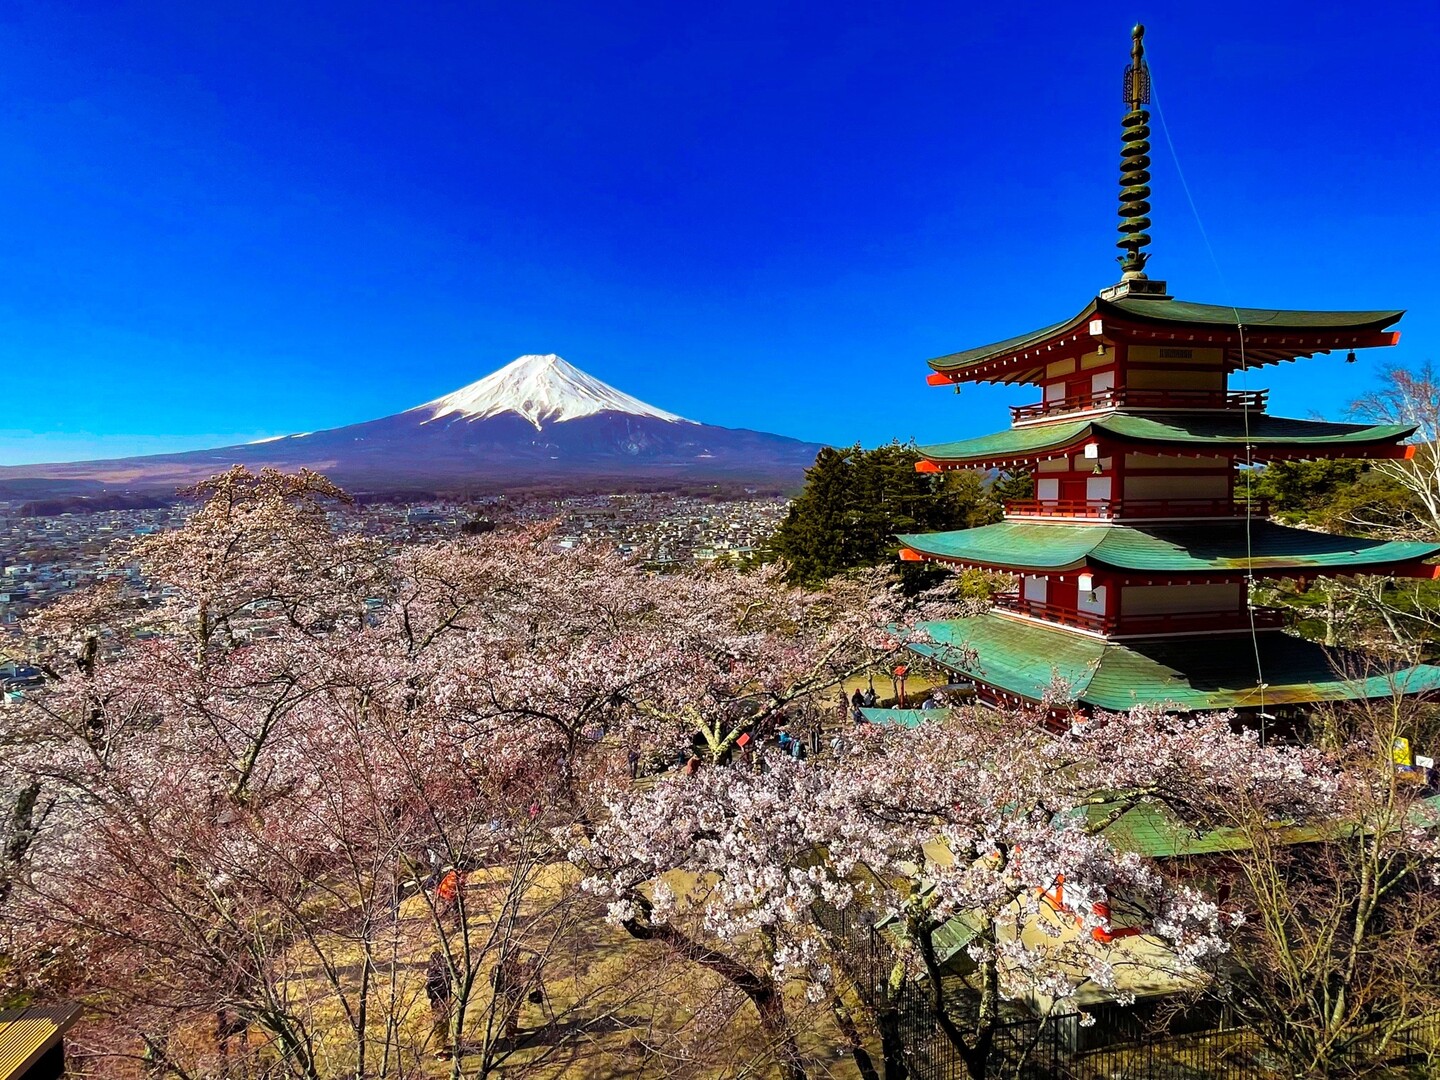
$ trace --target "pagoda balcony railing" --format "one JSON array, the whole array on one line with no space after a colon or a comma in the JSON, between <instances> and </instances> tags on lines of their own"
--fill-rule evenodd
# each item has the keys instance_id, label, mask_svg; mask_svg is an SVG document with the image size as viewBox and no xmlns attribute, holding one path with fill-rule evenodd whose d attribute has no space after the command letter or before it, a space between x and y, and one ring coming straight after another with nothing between
<instances>
[{"instance_id":1,"label":"pagoda balcony railing","mask_svg":"<svg viewBox=\"0 0 1440 1080\"><path fill-rule=\"evenodd\" d=\"M1251 624L1250 613L1243 612L1181 612L1123 616L1106 631L1119 636L1155 636L1228 630L1248 630ZM1255 607L1253 611L1255 629L1276 629L1287 625L1285 609L1273 607Z\"/></svg>"},{"instance_id":2,"label":"pagoda balcony railing","mask_svg":"<svg viewBox=\"0 0 1440 1080\"><path fill-rule=\"evenodd\" d=\"M1176 612L1118 616L1089 612L1044 601L1029 600L1016 593L995 596L994 605L998 609L1054 624L1115 636L1158 636L1249 629L1251 621L1249 612ZM1286 625L1285 609L1270 607L1255 607L1253 611L1255 629L1275 629Z\"/></svg>"},{"instance_id":3,"label":"pagoda balcony railing","mask_svg":"<svg viewBox=\"0 0 1440 1080\"><path fill-rule=\"evenodd\" d=\"M1146 389L1119 387L1024 405L1011 407L1012 425L1068 413L1118 408L1166 410L1243 410L1265 411L1269 390L1239 391L1220 391L1173 389Z\"/></svg>"},{"instance_id":4,"label":"pagoda balcony railing","mask_svg":"<svg viewBox=\"0 0 1440 1080\"><path fill-rule=\"evenodd\" d=\"M998 594L994 599L994 605L998 609L1065 626L1106 633L1111 628L1110 621L1102 614L1083 611L1046 602L1027 599L1017 593Z\"/></svg>"},{"instance_id":5,"label":"pagoda balcony railing","mask_svg":"<svg viewBox=\"0 0 1440 1080\"><path fill-rule=\"evenodd\" d=\"M1229 498L1207 499L1104 499L1082 500L1015 500L1004 502L1006 518L1042 517L1057 517L1103 521L1147 519L1218 518L1266 517L1269 511L1267 500L1257 499L1246 501Z\"/></svg>"}]
</instances>

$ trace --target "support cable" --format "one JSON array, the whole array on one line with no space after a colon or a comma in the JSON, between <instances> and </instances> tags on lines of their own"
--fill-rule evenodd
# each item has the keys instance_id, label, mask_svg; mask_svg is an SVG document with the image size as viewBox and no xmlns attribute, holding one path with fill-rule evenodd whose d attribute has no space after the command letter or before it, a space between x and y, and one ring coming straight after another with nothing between
<instances>
[{"instance_id":1,"label":"support cable","mask_svg":"<svg viewBox=\"0 0 1440 1080\"><path fill-rule=\"evenodd\" d=\"M1265 681L1254 606L1253 501L1250 490L1255 466L1254 447L1251 436L1250 400L1244 324L1238 308L1231 302L1230 306L1235 317L1239 351L1239 370L1241 378L1241 407L1244 441L1246 477L1245 524L1246 607L1259 694L1259 733L1262 746L1267 743L1265 696L1267 685ZM1206 229L1184 172L1165 116L1161 99L1152 78L1152 92L1157 114L1178 176L1199 231L1209 254L1224 294L1233 301L1233 293Z\"/></svg>"}]
</instances>

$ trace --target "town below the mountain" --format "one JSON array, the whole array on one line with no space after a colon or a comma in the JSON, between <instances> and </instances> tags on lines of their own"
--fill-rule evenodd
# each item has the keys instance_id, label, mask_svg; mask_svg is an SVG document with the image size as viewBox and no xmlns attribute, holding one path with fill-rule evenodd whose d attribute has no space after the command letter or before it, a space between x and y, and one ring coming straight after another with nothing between
<instances>
[{"instance_id":1,"label":"town below the mountain","mask_svg":"<svg viewBox=\"0 0 1440 1080\"><path fill-rule=\"evenodd\" d=\"M657 493L634 493L535 498L496 496L472 502L379 503L347 508L337 516L337 528L380 539L392 553L405 546L485 530L497 523L516 524L555 521L557 546L564 549L602 542L654 569L752 558L770 540L791 502L777 495L707 498ZM40 516L20 513L21 503L0 501L0 626L16 626L24 616L72 591L105 581L118 581L128 598L157 604L163 599L159 588L145 581L137 565L125 556L125 545L136 538L180 526L194 509L188 501L157 507ZM256 626L264 626L264 609L254 612Z\"/></svg>"}]
</instances>

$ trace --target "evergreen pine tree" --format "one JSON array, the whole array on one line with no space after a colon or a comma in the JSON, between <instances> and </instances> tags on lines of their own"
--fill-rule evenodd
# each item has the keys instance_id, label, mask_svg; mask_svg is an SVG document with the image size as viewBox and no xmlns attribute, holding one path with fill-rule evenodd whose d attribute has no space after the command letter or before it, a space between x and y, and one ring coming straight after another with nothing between
<instances>
[{"instance_id":1,"label":"evergreen pine tree","mask_svg":"<svg viewBox=\"0 0 1440 1080\"><path fill-rule=\"evenodd\" d=\"M896 442L866 451L857 445L845 450L823 449L806 476L806 485L773 539L773 553L789 563L793 581L818 582L848 569L893 563L897 555L896 534L963 528L998 520L999 507L981 473L918 473L914 467L921 457L914 447Z\"/></svg>"}]
</instances>

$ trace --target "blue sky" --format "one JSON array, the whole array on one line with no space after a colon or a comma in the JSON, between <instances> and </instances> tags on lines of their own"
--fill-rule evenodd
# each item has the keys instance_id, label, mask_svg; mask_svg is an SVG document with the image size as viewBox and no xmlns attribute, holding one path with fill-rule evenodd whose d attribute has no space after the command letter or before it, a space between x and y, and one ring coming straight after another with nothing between
<instances>
[{"instance_id":1,"label":"blue sky","mask_svg":"<svg viewBox=\"0 0 1440 1080\"><path fill-rule=\"evenodd\" d=\"M1338 416L1386 362L1440 361L1440 78L1440 23L1427 3L869 4L823 3L581 4L18 2L0 12L0 175L3 359L10 385L0 425L0 464L205 446L339 425L398 411L468 383L524 352L555 352L621 389L691 418L832 442L937 441L996 428L1033 391L968 387L961 396L925 385L925 358L1006 337L1069 316L1113 279L1121 83L1131 23L1143 19L1159 102L1220 268L1208 254L1156 117L1152 272L1185 299L1259 306L1408 308L1400 347L1348 367L1334 357L1252 373L1278 413Z\"/></svg>"}]
</instances>

